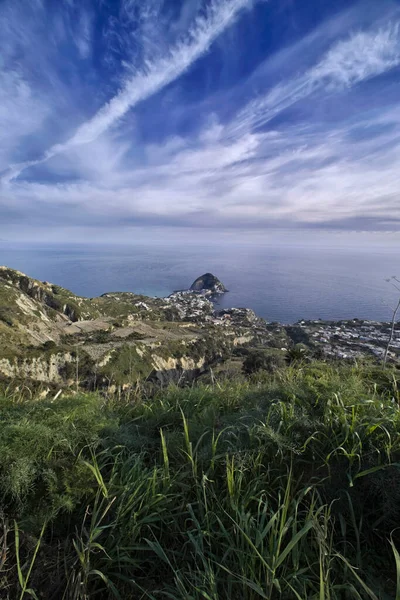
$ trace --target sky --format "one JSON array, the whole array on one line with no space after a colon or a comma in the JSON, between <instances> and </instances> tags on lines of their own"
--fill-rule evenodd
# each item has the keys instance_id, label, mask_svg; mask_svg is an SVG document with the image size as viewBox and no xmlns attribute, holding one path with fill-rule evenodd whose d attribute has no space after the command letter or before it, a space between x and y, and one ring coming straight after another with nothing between
<instances>
[{"instance_id":1,"label":"sky","mask_svg":"<svg viewBox=\"0 0 400 600\"><path fill-rule=\"evenodd\" d=\"M2 0L0 4L0 239L122 239L134 227L159 233L176 228L192 231L265 231L294 230L391 232L400 230L400 1L394 0L93 0Z\"/></svg>"}]
</instances>

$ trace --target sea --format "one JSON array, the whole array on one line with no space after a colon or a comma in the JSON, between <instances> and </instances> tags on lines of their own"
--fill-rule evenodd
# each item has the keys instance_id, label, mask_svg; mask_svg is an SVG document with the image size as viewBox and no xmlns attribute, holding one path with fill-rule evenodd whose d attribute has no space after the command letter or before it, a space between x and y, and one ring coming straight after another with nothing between
<instances>
[{"instance_id":1,"label":"sea","mask_svg":"<svg viewBox=\"0 0 400 600\"><path fill-rule=\"evenodd\" d=\"M164 297L175 291L189 288L194 279L206 272L213 272L230 291L218 299L217 308L244 307L250 308L268 321L291 323L304 319L338 320L355 318L388 321L400 292L393 287L393 276L400 276L400 234L342 232L311 234L276 233L240 235L233 232L226 234L199 232L194 235L156 235L144 234L128 240L101 242L98 238L87 243L80 241L24 242L0 240L0 264L19 270L39 280L52 282L67 288L79 295L93 297L112 291L128 291L146 295Z\"/></svg>"}]
</instances>

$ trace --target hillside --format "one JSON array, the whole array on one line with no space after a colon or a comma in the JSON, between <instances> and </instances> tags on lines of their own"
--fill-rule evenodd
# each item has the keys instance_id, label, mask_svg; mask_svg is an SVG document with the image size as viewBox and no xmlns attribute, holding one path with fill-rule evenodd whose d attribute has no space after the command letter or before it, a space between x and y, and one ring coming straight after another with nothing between
<instances>
[{"instance_id":1,"label":"hillside","mask_svg":"<svg viewBox=\"0 0 400 600\"><path fill-rule=\"evenodd\" d=\"M165 298L152 298L128 292L111 292L95 298L85 298L54 284L39 281L7 267L0 267L0 378L6 383L40 389L43 395L52 394L61 389L103 390L109 393L129 391L142 382L166 385L172 381L191 381L212 371L230 376L240 371L249 355L254 354L253 364L274 369L295 358L357 359L367 357L377 360L382 358L389 334L389 324L355 319L341 322L301 321L293 325L265 322L247 308L217 309L205 294L190 291L176 292ZM395 335L389 356L389 361L398 362L400 354L400 342ZM199 286L209 284L209 280L202 275Z\"/></svg>"},{"instance_id":2,"label":"hillside","mask_svg":"<svg viewBox=\"0 0 400 600\"><path fill-rule=\"evenodd\" d=\"M117 389L133 387L138 381L152 379L163 383L183 377L190 379L205 371L209 366L229 356L234 348L241 345L264 344L274 336L263 320L256 317L252 311L245 309L215 313L213 305L204 295L188 292L177 292L166 298L151 298L127 292L105 294L96 298L84 298L56 285L35 280L17 271L1 266L0 271L0 375L13 381L38 382L52 386Z\"/></svg>"}]
</instances>

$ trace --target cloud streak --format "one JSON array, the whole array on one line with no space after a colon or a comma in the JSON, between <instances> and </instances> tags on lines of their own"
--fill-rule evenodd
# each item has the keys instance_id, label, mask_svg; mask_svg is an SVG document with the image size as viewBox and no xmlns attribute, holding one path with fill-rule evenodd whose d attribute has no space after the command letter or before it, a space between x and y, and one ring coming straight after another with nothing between
<instances>
[{"instance_id":1,"label":"cloud streak","mask_svg":"<svg viewBox=\"0 0 400 600\"><path fill-rule=\"evenodd\" d=\"M331 48L316 65L311 67L302 75L282 84L277 85L264 96L253 101L241 111L231 128L230 133L237 135L241 130L265 125L286 109L322 90L333 92L338 92L372 78L383 74L400 65L400 23L390 23L386 26L374 31L364 32L358 32L335 44Z\"/></svg>"},{"instance_id":2,"label":"cloud streak","mask_svg":"<svg viewBox=\"0 0 400 600\"><path fill-rule=\"evenodd\" d=\"M171 49L167 56L154 62L148 62L140 72L126 81L121 91L99 110L93 118L81 125L72 137L65 143L57 144L51 147L40 159L34 160L11 166L3 179L8 182L19 176L24 169L43 163L57 154L67 151L71 148L94 141L137 104L157 92L180 76L197 60L206 53L213 42L224 30L232 24L240 11L251 4L253 0L223 0L219 2L213 1L208 8L205 16L198 17L192 27L179 43Z\"/></svg>"}]
</instances>

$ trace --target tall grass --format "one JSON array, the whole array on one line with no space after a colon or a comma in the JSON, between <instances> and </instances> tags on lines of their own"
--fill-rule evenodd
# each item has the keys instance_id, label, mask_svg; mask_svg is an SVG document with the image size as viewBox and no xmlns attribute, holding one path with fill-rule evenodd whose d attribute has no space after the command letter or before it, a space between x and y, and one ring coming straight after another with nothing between
<instances>
[{"instance_id":1,"label":"tall grass","mask_svg":"<svg viewBox=\"0 0 400 600\"><path fill-rule=\"evenodd\" d=\"M396 373L367 366L341 366L317 364L292 366L268 377L183 389L171 388L158 393L154 398L116 404L92 395L47 402L9 398L1 399L0 452L7 458L0 466L0 489L7 527L15 518L14 537L6 530L6 557L0 564L5 597L13 598L28 595L51 599L124 598L221 599L389 599L399 594L400 424Z\"/></svg>"}]
</instances>

